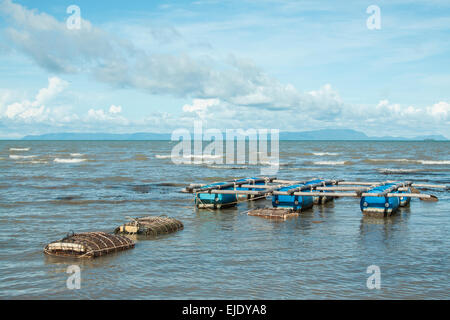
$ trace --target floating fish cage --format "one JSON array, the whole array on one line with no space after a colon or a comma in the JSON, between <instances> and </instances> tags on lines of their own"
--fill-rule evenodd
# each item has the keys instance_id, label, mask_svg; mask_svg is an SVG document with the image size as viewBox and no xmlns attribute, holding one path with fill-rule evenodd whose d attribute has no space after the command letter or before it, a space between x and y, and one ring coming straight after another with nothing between
<instances>
[{"instance_id":1,"label":"floating fish cage","mask_svg":"<svg viewBox=\"0 0 450 320\"><path fill-rule=\"evenodd\" d=\"M131 221L120 226L115 229L115 233L126 234L136 234L150 236L156 236L158 235L172 233L183 229L184 227L182 222L176 219L168 217L160 216L146 216L148 217L135 218L131 218Z\"/></svg>"},{"instance_id":2,"label":"floating fish cage","mask_svg":"<svg viewBox=\"0 0 450 320\"><path fill-rule=\"evenodd\" d=\"M236 182L241 182L248 183L251 185L260 186L265 184L265 182L264 180L253 177L252 178L248 178L240 179L236 180ZM257 188L247 187L237 187L236 190L242 190L253 191L258 190ZM248 199L252 199L256 198L256 195L252 194L247 194L249 195L243 194L237 196L239 197L243 197Z\"/></svg>"},{"instance_id":3,"label":"floating fish cage","mask_svg":"<svg viewBox=\"0 0 450 320\"><path fill-rule=\"evenodd\" d=\"M414 188L441 188L449 191L449 186L443 185L435 185L407 182L386 181L380 182L334 180L315 179L304 181L292 181L266 177L262 178L247 178L224 182L219 182L207 185L189 185L184 191L195 193L195 203L199 208L206 207L218 209L226 206L237 205L239 196L244 195L249 200L265 199L270 196L272 197L272 205L274 209L288 209L292 211L300 211L310 208L315 204L322 204L335 198L347 197L360 198L360 207L362 212L367 215L386 216L393 214L401 207L409 205L412 198L418 198L425 201L438 201L436 196L422 193ZM263 215L260 211L256 211L254 215ZM275 215L268 212L268 216Z\"/></svg>"},{"instance_id":4,"label":"floating fish cage","mask_svg":"<svg viewBox=\"0 0 450 320\"><path fill-rule=\"evenodd\" d=\"M390 215L398 209L400 205L400 201L398 197L388 197L378 196L378 194L382 194L391 188L395 186L395 184L387 184L381 186L375 187L367 191L368 194L377 194L377 196L365 196L361 197L360 203L361 211L366 214L371 213L379 214Z\"/></svg>"},{"instance_id":5,"label":"floating fish cage","mask_svg":"<svg viewBox=\"0 0 450 320\"><path fill-rule=\"evenodd\" d=\"M315 204L322 204L333 199L323 195L328 191L324 190L318 190L319 194L309 195L308 192L317 191L316 188L321 186L324 187L337 183L333 180L313 179L315 180L310 180L280 188L273 192L272 201L273 208L281 207L290 208L297 212L311 208ZM304 191L301 195L297 193L302 191Z\"/></svg>"},{"instance_id":6,"label":"floating fish cage","mask_svg":"<svg viewBox=\"0 0 450 320\"><path fill-rule=\"evenodd\" d=\"M200 193L196 194L195 200L195 204L200 208L210 208L219 209L236 205L238 199L236 194L224 194L210 193L204 192L206 193ZM226 183L224 182L220 182L218 183L214 183L203 187L204 189L209 188L220 187L217 189L226 190L231 190L234 188L231 186L225 187Z\"/></svg>"},{"instance_id":7,"label":"floating fish cage","mask_svg":"<svg viewBox=\"0 0 450 320\"><path fill-rule=\"evenodd\" d=\"M313 199L313 203L317 205L318 204L324 204L327 202L332 201L335 199L332 197L328 197L324 195L325 196L314 196ZM306 185L317 184L322 184L322 186L328 186L333 184L332 182L318 179L317 180L313 180L306 183ZM323 192L325 194L331 191L325 191L320 191Z\"/></svg>"},{"instance_id":8,"label":"floating fish cage","mask_svg":"<svg viewBox=\"0 0 450 320\"><path fill-rule=\"evenodd\" d=\"M298 185L293 185L285 187L279 189L280 192L292 193L292 195L285 194L275 194L272 198L272 206L275 208L281 207L284 208L290 208L295 211L299 211L311 208L313 205L313 196L303 196L293 195L296 190L300 189L306 185L304 184L296 184Z\"/></svg>"},{"instance_id":9,"label":"floating fish cage","mask_svg":"<svg viewBox=\"0 0 450 320\"><path fill-rule=\"evenodd\" d=\"M44 253L49 255L62 257L85 258L93 258L116 252L134 248L135 244L132 240L122 236L104 233L105 232L87 232L85 233L73 233L60 240L48 244L44 249Z\"/></svg>"},{"instance_id":10,"label":"floating fish cage","mask_svg":"<svg viewBox=\"0 0 450 320\"><path fill-rule=\"evenodd\" d=\"M195 191L195 196L194 200L195 204L198 208L207 208L220 209L237 205L239 195L246 195L249 199L256 195L259 196L260 191L254 190L253 186L260 186L271 180L266 178L245 178L226 182L218 182L210 184L194 189L185 189ZM242 187L245 183L249 186Z\"/></svg>"}]
</instances>

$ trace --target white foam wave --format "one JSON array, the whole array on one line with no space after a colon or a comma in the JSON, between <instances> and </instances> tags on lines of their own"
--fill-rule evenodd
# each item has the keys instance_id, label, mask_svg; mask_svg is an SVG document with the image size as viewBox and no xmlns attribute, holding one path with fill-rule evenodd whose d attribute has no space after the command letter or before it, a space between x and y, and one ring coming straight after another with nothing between
<instances>
[{"instance_id":1,"label":"white foam wave","mask_svg":"<svg viewBox=\"0 0 450 320\"><path fill-rule=\"evenodd\" d=\"M80 157L84 155L81 153L70 153L70 156L75 157Z\"/></svg>"},{"instance_id":2,"label":"white foam wave","mask_svg":"<svg viewBox=\"0 0 450 320\"><path fill-rule=\"evenodd\" d=\"M368 159L369 162L380 162L384 163L389 162L402 162L417 163L418 161L419 160L407 159L402 158L400 159Z\"/></svg>"},{"instance_id":3,"label":"white foam wave","mask_svg":"<svg viewBox=\"0 0 450 320\"><path fill-rule=\"evenodd\" d=\"M426 165L442 165L442 164L446 165L450 165L450 160L418 160L419 163Z\"/></svg>"},{"instance_id":4,"label":"white foam wave","mask_svg":"<svg viewBox=\"0 0 450 320\"><path fill-rule=\"evenodd\" d=\"M170 159L171 157L171 155L155 155L155 158L162 159Z\"/></svg>"},{"instance_id":5,"label":"white foam wave","mask_svg":"<svg viewBox=\"0 0 450 320\"><path fill-rule=\"evenodd\" d=\"M48 163L48 161L42 160L33 160L29 162L32 164L44 164Z\"/></svg>"},{"instance_id":6,"label":"white foam wave","mask_svg":"<svg viewBox=\"0 0 450 320\"><path fill-rule=\"evenodd\" d=\"M31 149L29 148L9 148L10 151L28 151Z\"/></svg>"},{"instance_id":7,"label":"white foam wave","mask_svg":"<svg viewBox=\"0 0 450 320\"><path fill-rule=\"evenodd\" d=\"M223 157L220 155L186 155L182 157L186 159L192 158L197 159L218 159Z\"/></svg>"},{"instance_id":8,"label":"white foam wave","mask_svg":"<svg viewBox=\"0 0 450 320\"><path fill-rule=\"evenodd\" d=\"M33 158L37 156L35 155L30 155L26 156L20 155L9 155L9 158L14 159L24 159Z\"/></svg>"},{"instance_id":9,"label":"white foam wave","mask_svg":"<svg viewBox=\"0 0 450 320\"><path fill-rule=\"evenodd\" d=\"M345 165L346 163L346 161L316 161L312 163L315 163L313 164L320 165Z\"/></svg>"},{"instance_id":10,"label":"white foam wave","mask_svg":"<svg viewBox=\"0 0 450 320\"><path fill-rule=\"evenodd\" d=\"M214 159L218 159L224 157L221 155L184 155L182 156L174 156L175 159ZM162 159L168 159L172 158L172 155L155 155L155 158Z\"/></svg>"},{"instance_id":11,"label":"white foam wave","mask_svg":"<svg viewBox=\"0 0 450 320\"><path fill-rule=\"evenodd\" d=\"M280 162L276 160L269 161L261 160L255 165L271 166L286 167L291 166L295 163L291 162Z\"/></svg>"},{"instance_id":12,"label":"white foam wave","mask_svg":"<svg viewBox=\"0 0 450 320\"><path fill-rule=\"evenodd\" d=\"M60 158L56 158L55 157L54 162L59 163L77 163L82 162L87 160L85 159L68 159Z\"/></svg>"},{"instance_id":13,"label":"white foam wave","mask_svg":"<svg viewBox=\"0 0 450 320\"><path fill-rule=\"evenodd\" d=\"M421 171L417 169L411 169L393 168L381 168L376 170L381 173L408 173Z\"/></svg>"},{"instance_id":14,"label":"white foam wave","mask_svg":"<svg viewBox=\"0 0 450 320\"><path fill-rule=\"evenodd\" d=\"M249 167L247 166L233 166L221 165L223 166L219 165L210 165L206 166L209 168L222 169L246 169Z\"/></svg>"},{"instance_id":15,"label":"white foam wave","mask_svg":"<svg viewBox=\"0 0 450 320\"><path fill-rule=\"evenodd\" d=\"M450 164L450 160L429 160L409 159L368 159L369 162L378 162L383 163L394 162L411 163L427 165L448 165Z\"/></svg>"},{"instance_id":16,"label":"white foam wave","mask_svg":"<svg viewBox=\"0 0 450 320\"><path fill-rule=\"evenodd\" d=\"M17 161L17 163L24 164L44 164L48 163L48 161L42 160L33 160L29 161Z\"/></svg>"},{"instance_id":17,"label":"white foam wave","mask_svg":"<svg viewBox=\"0 0 450 320\"><path fill-rule=\"evenodd\" d=\"M276 166L282 166L287 164L280 164L279 162L275 161L260 161L259 164L260 165Z\"/></svg>"},{"instance_id":18,"label":"white foam wave","mask_svg":"<svg viewBox=\"0 0 450 320\"><path fill-rule=\"evenodd\" d=\"M316 156L332 155L333 156L339 155L339 153L329 152L313 152L312 154Z\"/></svg>"}]
</instances>

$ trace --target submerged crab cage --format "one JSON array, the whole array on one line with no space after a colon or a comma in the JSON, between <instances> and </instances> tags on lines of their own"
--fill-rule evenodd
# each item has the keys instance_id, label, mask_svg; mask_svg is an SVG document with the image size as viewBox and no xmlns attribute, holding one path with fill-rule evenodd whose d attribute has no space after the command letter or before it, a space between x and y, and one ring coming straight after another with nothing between
<instances>
[{"instance_id":1,"label":"submerged crab cage","mask_svg":"<svg viewBox=\"0 0 450 320\"><path fill-rule=\"evenodd\" d=\"M103 232L87 232L85 233L73 233L60 240L48 244L44 249L44 253L49 255L56 256L80 258L93 258L105 255L111 253L126 250L134 247L135 244L132 240L122 236L110 234Z\"/></svg>"},{"instance_id":2,"label":"submerged crab cage","mask_svg":"<svg viewBox=\"0 0 450 320\"><path fill-rule=\"evenodd\" d=\"M126 234L137 234L151 236L156 236L162 234L166 234L175 232L182 229L184 227L182 222L176 219L168 217L158 216L147 216L149 217L136 218L132 218L132 221L120 226L115 229L115 233Z\"/></svg>"}]
</instances>

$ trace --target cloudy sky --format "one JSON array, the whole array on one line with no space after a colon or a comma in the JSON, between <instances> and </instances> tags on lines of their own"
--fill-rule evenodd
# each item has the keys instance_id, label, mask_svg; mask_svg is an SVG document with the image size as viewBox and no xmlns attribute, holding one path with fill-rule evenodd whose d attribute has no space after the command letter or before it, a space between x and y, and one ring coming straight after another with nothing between
<instances>
[{"instance_id":1,"label":"cloudy sky","mask_svg":"<svg viewBox=\"0 0 450 320\"><path fill-rule=\"evenodd\" d=\"M403 0L374 1L260 0L141 1L29 0L0 0L0 138L15 138L30 134L57 132L107 132L116 133L149 132L170 132L178 128L192 129L194 120L201 119L207 128L262 128L295 131L329 128L349 128L362 131L369 135L400 135L408 137L429 134L442 134L450 138L450 0L409 1ZM375 4L380 8L381 29L368 29L366 8ZM70 5L79 6L81 15L80 28L73 28L73 13L66 13Z\"/></svg>"}]
</instances>

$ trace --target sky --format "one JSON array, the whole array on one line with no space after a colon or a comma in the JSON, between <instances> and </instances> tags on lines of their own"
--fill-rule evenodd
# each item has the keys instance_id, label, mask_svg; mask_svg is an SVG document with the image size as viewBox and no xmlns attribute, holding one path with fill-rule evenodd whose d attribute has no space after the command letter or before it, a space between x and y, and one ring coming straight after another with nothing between
<instances>
[{"instance_id":1,"label":"sky","mask_svg":"<svg viewBox=\"0 0 450 320\"><path fill-rule=\"evenodd\" d=\"M331 1L303 0L170 1L0 0L0 139L19 138L26 135L62 132L97 132L120 133L149 132L169 133L181 128L193 130L194 120L201 120L205 129L278 129L282 131L304 131L320 129L345 128L358 130L372 136L398 136L411 137L438 133L450 139L450 0ZM80 24L76 25L76 12L67 9L72 5L79 7ZM379 16L367 8L374 5L379 8ZM368 27L379 21L378 28Z\"/></svg>"}]
</instances>

